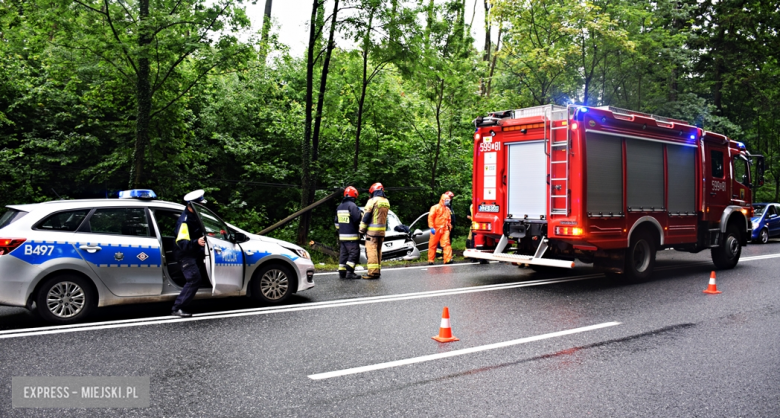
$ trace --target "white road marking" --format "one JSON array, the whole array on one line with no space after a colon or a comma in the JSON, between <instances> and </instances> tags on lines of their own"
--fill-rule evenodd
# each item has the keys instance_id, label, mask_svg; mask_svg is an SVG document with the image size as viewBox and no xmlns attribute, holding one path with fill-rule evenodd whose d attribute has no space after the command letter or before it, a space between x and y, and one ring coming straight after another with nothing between
<instances>
[{"instance_id":1,"label":"white road marking","mask_svg":"<svg viewBox=\"0 0 780 418\"><path fill-rule=\"evenodd\" d=\"M323 373L309 375L308 377L313 380L320 380L343 376L396 367L435 360L469 354L516 345L584 332L620 325L620 322L608 322L604 323L534 336L503 342L474 347L412 358L347 369Z\"/></svg>"},{"instance_id":2,"label":"white road marking","mask_svg":"<svg viewBox=\"0 0 780 418\"><path fill-rule=\"evenodd\" d=\"M399 271L418 270L426 270L429 268L440 268L445 267L466 266L478 264L480 263L476 262L474 263L456 263L445 265L444 264L440 265L411 266L409 267L383 268L382 271L385 272ZM334 270L333 272L327 272L315 273L314 276L319 276L339 274ZM492 263L499 263L494 261L489 262Z\"/></svg>"},{"instance_id":3,"label":"white road marking","mask_svg":"<svg viewBox=\"0 0 780 418\"><path fill-rule=\"evenodd\" d=\"M142 318L81 324L18 329L0 331L0 339L68 333L73 332L141 326L237 317L280 313L351 306L366 304L407 300L498 290L554 284L592 279L603 276L599 273L556 279L548 279L469 287L393 295L327 301L279 307L251 308L247 309L196 314L189 318L173 318L169 316ZM662 271L689 267L696 265L712 264L710 261L673 266L667 266L656 269ZM780 254L765 255L741 258L741 262L778 258ZM453 264L446 267L460 265L469 264ZM402 270L402 268L392 270Z\"/></svg>"},{"instance_id":4,"label":"white road marking","mask_svg":"<svg viewBox=\"0 0 780 418\"><path fill-rule=\"evenodd\" d=\"M262 315L361 305L368 304L409 300L508 289L536 286L586 280L601 277L600 273L581 276L556 279L549 279L460 288L393 295L369 297L318 302L296 305L277 307L254 308L201 314L196 314L189 318L173 318L169 316L110 321L86 324L78 324L33 328L0 331L0 339L56 334L105 329L133 327L137 326L187 322L214 319Z\"/></svg>"}]
</instances>

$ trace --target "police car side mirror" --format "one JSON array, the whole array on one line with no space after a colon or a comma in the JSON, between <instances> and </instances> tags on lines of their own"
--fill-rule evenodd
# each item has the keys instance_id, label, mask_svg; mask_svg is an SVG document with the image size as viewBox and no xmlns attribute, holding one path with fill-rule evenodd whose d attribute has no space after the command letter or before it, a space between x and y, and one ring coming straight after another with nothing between
<instances>
[{"instance_id":1,"label":"police car side mirror","mask_svg":"<svg viewBox=\"0 0 780 418\"><path fill-rule=\"evenodd\" d=\"M230 235L230 241L234 243L241 243L249 241L249 238L243 233L239 232L235 232Z\"/></svg>"}]
</instances>

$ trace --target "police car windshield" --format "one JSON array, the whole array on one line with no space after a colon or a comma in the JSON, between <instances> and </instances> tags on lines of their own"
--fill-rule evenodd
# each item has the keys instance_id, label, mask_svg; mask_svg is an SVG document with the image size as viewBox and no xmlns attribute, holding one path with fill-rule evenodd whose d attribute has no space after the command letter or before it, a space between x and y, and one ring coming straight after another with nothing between
<instances>
[{"instance_id":1,"label":"police car windshield","mask_svg":"<svg viewBox=\"0 0 780 418\"><path fill-rule=\"evenodd\" d=\"M0 229L1 229L7 226L28 214L28 212L12 209L8 209L0 218Z\"/></svg>"}]
</instances>

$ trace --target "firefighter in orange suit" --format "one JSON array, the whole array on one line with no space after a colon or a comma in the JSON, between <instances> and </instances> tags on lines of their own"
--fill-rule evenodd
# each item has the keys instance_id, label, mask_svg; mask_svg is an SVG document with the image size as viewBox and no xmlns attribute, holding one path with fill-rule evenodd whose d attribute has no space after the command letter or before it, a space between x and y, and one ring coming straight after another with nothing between
<instances>
[{"instance_id":1,"label":"firefighter in orange suit","mask_svg":"<svg viewBox=\"0 0 780 418\"><path fill-rule=\"evenodd\" d=\"M451 202L454 195L452 192L448 191L441 196L439 203L431 207L428 216L428 225L431 230L428 252L428 264L434 264L436 253L437 245L441 245L443 252L444 263L448 264L452 263L452 250L450 240L450 233L452 229L452 217Z\"/></svg>"},{"instance_id":2,"label":"firefighter in orange suit","mask_svg":"<svg viewBox=\"0 0 780 418\"><path fill-rule=\"evenodd\" d=\"M390 209L390 201L385 197L383 184L379 183L374 183L369 189L370 198L365 205L365 212L359 228L359 232L366 235L365 244L367 259L367 267L368 273L362 277L369 280L380 278L381 272L382 245L385 235L388 213Z\"/></svg>"}]
</instances>

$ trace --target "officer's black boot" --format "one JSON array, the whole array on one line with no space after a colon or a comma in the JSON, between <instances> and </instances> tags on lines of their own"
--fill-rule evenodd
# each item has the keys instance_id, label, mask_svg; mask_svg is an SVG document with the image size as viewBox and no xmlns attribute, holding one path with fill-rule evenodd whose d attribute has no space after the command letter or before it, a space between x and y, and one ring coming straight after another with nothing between
<instances>
[{"instance_id":1,"label":"officer's black boot","mask_svg":"<svg viewBox=\"0 0 780 418\"><path fill-rule=\"evenodd\" d=\"M343 270L340 270L339 273L339 278L342 279L346 279L347 277L347 272Z\"/></svg>"}]
</instances>

